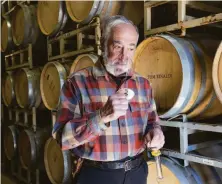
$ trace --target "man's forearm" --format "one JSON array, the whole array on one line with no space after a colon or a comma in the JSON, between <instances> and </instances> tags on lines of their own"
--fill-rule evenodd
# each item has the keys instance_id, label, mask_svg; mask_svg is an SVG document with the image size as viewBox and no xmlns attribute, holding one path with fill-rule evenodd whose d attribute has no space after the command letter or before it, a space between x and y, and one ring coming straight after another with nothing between
<instances>
[{"instance_id":1,"label":"man's forearm","mask_svg":"<svg viewBox=\"0 0 222 184\"><path fill-rule=\"evenodd\" d=\"M97 112L89 114L88 113L87 118L84 118L74 119L66 123L62 133L62 149L64 149L65 150L74 148L91 141L92 140L96 137L100 135L101 135L102 131L103 131L108 128L101 121L101 119L99 111L95 111Z\"/></svg>"}]
</instances>

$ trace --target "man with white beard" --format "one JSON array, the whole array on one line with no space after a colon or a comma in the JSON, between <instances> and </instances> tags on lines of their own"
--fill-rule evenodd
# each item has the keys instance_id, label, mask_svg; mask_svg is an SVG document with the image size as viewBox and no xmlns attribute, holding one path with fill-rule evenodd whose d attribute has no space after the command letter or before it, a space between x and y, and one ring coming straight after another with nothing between
<instances>
[{"instance_id":1,"label":"man with white beard","mask_svg":"<svg viewBox=\"0 0 222 184\"><path fill-rule=\"evenodd\" d=\"M157 115L155 102L152 95L152 89L148 80L135 73L132 69L132 62L139 36L137 28L133 23L122 16L117 15L104 19L102 26L102 36L103 56L93 67L89 67L72 74L64 85L61 92L61 104L58 117L53 129L53 137L60 143L62 150L69 150L76 155L84 160L77 179L77 184L142 184L146 184L148 172L147 165L143 157L143 153L146 148L160 149L164 144L164 135L158 123L159 120Z\"/></svg>"}]
</instances>

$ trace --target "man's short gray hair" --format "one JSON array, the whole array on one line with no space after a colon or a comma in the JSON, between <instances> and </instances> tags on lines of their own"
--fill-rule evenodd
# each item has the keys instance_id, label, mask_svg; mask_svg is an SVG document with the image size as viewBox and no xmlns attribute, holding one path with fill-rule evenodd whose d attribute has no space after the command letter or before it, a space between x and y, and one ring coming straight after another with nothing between
<instances>
[{"instance_id":1,"label":"man's short gray hair","mask_svg":"<svg viewBox=\"0 0 222 184\"><path fill-rule=\"evenodd\" d=\"M101 27L102 33L102 40L103 46L107 47L106 46L106 44L109 38L111 30L112 30L112 28L119 24L131 24L135 29L139 36L139 32L137 26L134 25L134 23L123 16L121 15L116 15L114 16L108 16L102 19Z\"/></svg>"}]
</instances>

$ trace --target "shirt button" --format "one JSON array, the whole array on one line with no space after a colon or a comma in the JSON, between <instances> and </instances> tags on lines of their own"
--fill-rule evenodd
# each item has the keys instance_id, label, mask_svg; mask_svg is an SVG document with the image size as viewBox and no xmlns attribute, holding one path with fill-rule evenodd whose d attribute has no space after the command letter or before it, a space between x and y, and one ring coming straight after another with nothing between
<instances>
[{"instance_id":1,"label":"shirt button","mask_svg":"<svg viewBox=\"0 0 222 184\"><path fill-rule=\"evenodd\" d=\"M123 123L122 121L121 126L124 127L125 125L124 121Z\"/></svg>"},{"instance_id":2,"label":"shirt button","mask_svg":"<svg viewBox=\"0 0 222 184\"><path fill-rule=\"evenodd\" d=\"M127 144L127 140L122 140L123 145L124 144Z\"/></svg>"}]
</instances>

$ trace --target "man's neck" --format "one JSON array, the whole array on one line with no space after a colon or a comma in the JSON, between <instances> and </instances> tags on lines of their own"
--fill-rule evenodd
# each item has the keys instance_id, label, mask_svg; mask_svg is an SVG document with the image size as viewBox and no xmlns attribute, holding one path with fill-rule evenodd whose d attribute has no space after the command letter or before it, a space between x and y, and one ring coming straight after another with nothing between
<instances>
[{"instance_id":1,"label":"man's neck","mask_svg":"<svg viewBox=\"0 0 222 184\"><path fill-rule=\"evenodd\" d=\"M124 73L117 76L114 75L108 72L109 75L113 78L123 78L127 77L127 73L125 71Z\"/></svg>"}]
</instances>

